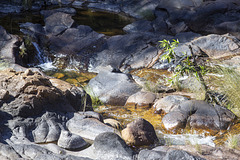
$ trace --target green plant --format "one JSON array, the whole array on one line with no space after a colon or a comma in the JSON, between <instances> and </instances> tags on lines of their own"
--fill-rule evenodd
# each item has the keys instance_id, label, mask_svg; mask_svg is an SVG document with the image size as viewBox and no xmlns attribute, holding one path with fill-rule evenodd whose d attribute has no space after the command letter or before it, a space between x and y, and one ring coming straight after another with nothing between
<instances>
[{"instance_id":1,"label":"green plant","mask_svg":"<svg viewBox=\"0 0 240 160\"><path fill-rule=\"evenodd\" d=\"M200 65L196 63L195 57L192 50L192 48L189 44L189 48L191 52L191 56L187 56L186 52L182 57L179 57L178 57L174 50L178 45L180 41L172 39L174 40L171 42L167 40L158 41L160 42L160 45L159 46L163 49L166 54L162 56L161 60L167 60L168 62L169 63L173 61L175 67L173 70L173 75L169 80L169 81L171 85L175 83L176 84L181 76L187 75L188 76L195 76L203 85L206 91L207 91L207 88L204 81L203 77L207 72L207 70L205 66ZM179 62L178 60L177 62L178 58L180 59Z\"/></svg>"},{"instance_id":2,"label":"green plant","mask_svg":"<svg viewBox=\"0 0 240 160\"><path fill-rule=\"evenodd\" d=\"M5 61L5 60L0 57L0 70L3 70L9 67L9 63Z\"/></svg>"},{"instance_id":3,"label":"green plant","mask_svg":"<svg viewBox=\"0 0 240 160\"><path fill-rule=\"evenodd\" d=\"M219 66L214 68L215 70L214 69L215 74L220 75L215 77L214 78L211 82L213 87L219 92L224 95L225 95L226 100L223 105L225 106L233 112L238 116L240 116L240 85L239 87L240 81L240 73L234 69L222 67Z\"/></svg>"},{"instance_id":4,"label":"green plant","mask_svg":"<svg viewBox=\"0 0 240 160\"><path fill-rule=\"evenodd\" d=\"M227 146L232 149L238 149L239 147L239 140L238 135L229 134L227 137Z\"/></svg>"},{"instance_id":5,"label":"green plant","mask_svg":"<svg viewBox=\"0 0 240 160\"><path fill-rule=\"evenodd\" d=\"M85 90L88 95L89 93L89 95L91 98L92 103L93 107L94 108L99 107L97 106L103 105L103 104L100 99L96 96L92 89L88 86L85 86L84 89Z\"/></svg>"}]
</instances>

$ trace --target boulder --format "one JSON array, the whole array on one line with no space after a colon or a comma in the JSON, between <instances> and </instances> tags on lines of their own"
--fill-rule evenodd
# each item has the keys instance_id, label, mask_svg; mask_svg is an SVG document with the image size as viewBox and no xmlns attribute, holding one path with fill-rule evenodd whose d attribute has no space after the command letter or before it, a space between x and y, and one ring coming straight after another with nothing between
<instances>
[{"instance_id":1,"label":"boulder","mask_svg":"<svg viewBox=\"0 0 240 160\"><path fill-rule=\"evenodd\" d=\"M61 147L69 150L75 150L80 149L87 146L87 143L86 142L81 136L73 134L67 131L63 131L62 129L57 145Z\"/></svg>"},{"instance_id":2,"label":"boulder","mask_svg":"<svg viewBox=\"0 0 240 160\"><path fill-rule=\"evenodd\" d=\"M126 144L122 138L121 137L114 133L108 132L100 134L96 137L93 144L94 152L95 153L97 158L99 159L106 160L112 159L127 160L132 160L133 158L134 153L132 149L128 146Z\"/></svg>"},{"instance_id":3,"label":"boulder","mask_svg":"<svg viewBox=\"0 0 240 160\"><path fill-rule=\"evenodd\" d=\"M37 115L46 110L51 111L67 112L71 112L76 111L74 108L78 110L83 110L83 106L79 99L83 98L79 95L82 95L83 90L78 90L75 92L69 88L70 92L69 95L71 95L70 98L66 95L66 96L57 88L52 85L48 78L44 77L40 73L36 72L32 72L31 70L27 70L24 72L18 72L10 70L6 70L4 71L0 71L0 87L3 89L8 91L10 99L4 100L1 110L10 114L14 116L18 116L25 117ZM76 104L70 104L73 102L79 102Z\"/></svg>"},{"instance_id":4,"label":"boulder","mask_svg":"<svg viewBox=\"0 0 240 160\"><path fill-rule=\"evenodd\" d=\"M66 30L71 27L74 21L71 17L71 15L61 12L58 12L56 13L55 13L45 19L45 29L48 34L56 35L60 34Z\"/></svg>"},{"instance_id":5,"label":"boulder","mask_svg":"<svg viewBox=\"0 0 240 160\"><path fill-rule=\"evenodd\" d=\"M156 98L156 95L150 92L138 92L132 95L128 98L126 104L124 105L134 105L140 107L151 107L153 104Z\"/></svg>"},{"instance_id":6,"label":"boulder","mask_svg":"<svg viewBox=\"0 0 240 160\"><path fill-rule=\"evenodd\" d=\"M148 160L163 159L165 157L166 153L167 152L157 151L152 150L144 149L140 151L138 155L138 160Z\"/></svg>"},{"instance_id":7,"label":"boulder","mask_svg":"<svg viewBox=\"0 0 240 160\"><path fill-rule=\"evenodd\" d=\"M88 86L93 94L92 96L94 96L98 97L100 101L106 104L123 106L126 102L128 97L133 94L137 92L141 89L134 81L132 78L127 75L122 73L111 72L106 70L103 70L94 78L89 81Z\"/></svg>"},{"instance_id":8,"label":"boulder","mask_svg":"<svg viewBox=\"0 0 240 160\"><path fill-rule=\"evenodd\" d=\"M234 56L240 53L240 48L239 50L240 42L236 37L235 37L228 34L222 35L217 35L213 34L211 35L200 37L192 41L191 43L196 46L200 49L212 59L217 59L221 58Z\"/></svg>"},{"instance_id":9,"label":"boulder","mask_svg":"<svg viewBox=\"0 0 240 160\"><path fill-rule=\"evenodd\" d=\"M87 139L93 140L100 134L106 132L113 132L113 133L117 132L115 129L105 124L94 118L83 118L76 116L74 116L74 117L67 121L66 125L67 127L70 132L80 136Z\"/></svg>"},{"instance_id":10,"label":"boulder","mask_svg":"<svg viewBox=\"0 0 240 160\"><path fill-rule=\"evenodd\" d=\"M183 101L188 100L188 98L183 96L177 95L170 95L160 99L154 103L153 107L156 111L158 113L166 113L170 112L173 108L177 106Z\"/></svg>"},{"instance_id":11,"label":"boulder","mask_svg":"<svg viewBox=\"0 0 240 160\"><path fill-rule=\"evenodd\" d=\"M194 100L189 100L187 101L183 101L180 105L164 116L162 120L164 127L168 130L176 130L187 127L186 126L186 124L189 124L191 128L200 129L207 129L216 130L218 131L227 129L228 127L236 117L232 112L225 108L217 105L213 106L204 101Z\"/></svg>"},{"instance_id":12,"label":"boulder","mask_svg":"<svg viewBox=\"0 0 240 160\"><path fill-rule=\"evenodd\" d=\"M140 118L128 124L126 128L122 130L122 137L126 142L127 143L134 146L140 146L153 144L159 142L158 137L157 137L154 129L152 125L147 121L141 118Z\"/></svg>"}]
</instances>

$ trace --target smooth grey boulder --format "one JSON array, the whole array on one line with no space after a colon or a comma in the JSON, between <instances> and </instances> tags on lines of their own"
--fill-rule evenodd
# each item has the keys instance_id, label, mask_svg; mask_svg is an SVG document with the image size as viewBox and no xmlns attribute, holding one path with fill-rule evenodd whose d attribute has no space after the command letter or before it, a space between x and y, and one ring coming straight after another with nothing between
<instances>
[{"instance_id":1,"label":"smooth grey boulder","mask_svg":"<svg viewBox=\"0 0 240 160\"><path fill-rule=\"evenodd\" d=\"M126 144L122 138L116 134L114 133L108 132L98 135L95 139L93 145L93 150L96 155L97 159L106 160L112 159L125 160L131 160L133 159L134 151L128 146Z\"/></svg>"},{"instance_id":2,"label":"smooth grey boulder","mask_svg":"<svg viewBox=\"0 0 240 160\"><path fill-rule=\"evenodd\" d=\"M151 150L145 149L143 150L141 150L138 155L138 160L155 160L159 159L159 160L164 158L166 154L166 152L158 151Z\"/></svg>"},{"instance_id":3,"label":"smooth grey boulder","mask_svg":"<svg viewBox=\"0 0 240 160\"><path fill-rule=\"evenodd\" d=\"M87 146L87 143L81 136L73 134L67 131L62 130L59 138L57 143L58 145L59 146L66 149L71 150L75 150L83 148Z\"/></svg>"},{"instance_id":4,"label":"smooth grey boulder","mask_svg":"<svg viewBox=\"0 0 240 160\"><path fill-rule=\"evenodd\" d=\"M55 13L45 19L45 28L46 32L53 35L57 35L63 32L67 29L71 27L74 21L71 17L71 15L64 13L60 12L56 12L58 13Z\"/></svg>"},{"instance_id":5,"label":"smooth grey boulder","mask_svg":"<svg viewBox=\"0 0 240 160\"><path fill-rule=\"evenodd\" d=\"M67 120L66 126L67 128L70 132L80 136L87 139L94 140L96 136L97 136L102 133L107 132L117 132L115 129L105 124L94 118L83 118L85 119L77 118L80 116L75 116L68 121Z\"/></svg>"},{"instance_id":6,"label":"smooth grey boulder","mask_svg":"<svg viewBox=\"0 0 240 160\"><path fill-rule=\"evenodd\" d=\"M134 81L132 78L127 75L122 73L111 72L106 70L102 70L95 78L91 79L89 83L88 82L88 87L92 94L100 99L100 101L106 104L113 105L118 105L123 106L127 100L128 97L133 94L137 92L141 89Z\"/></svg>"},{"instance_id":7,"label":"smooth grey boulder","mask_svg":"<svg viewBox=\"0 0 240 160\"><path fill-rule=\"evenodd\" d=\"M178 105L183 101L188 100L188 98L183 96L177 95L170 95L160 99L154 103L153 107L156 111L158 113L167 113L171 111L172 109Z\"/></svg>"},{"instance_id":8,"label":"smooth grey boulder","mask_svg":"<svg viewBox=\"0 0 240 160\"><path fill-rule=\"evenodd\" d=\"M132 95L128 98L126 104L124 105L133 105L139 107L151 107L153 105L156 98L156 95L154 93L148 92L138 92Z\"/></svg>"},{"instance_id":9,"label":"smooth grey boulder","mask_svg":"<svg viewBox=\"0 0 240 160\"><path fill-rule=\"evenodd\" d=\"M191 128L201 129L222 130L227 129L228 127L231 123L236 117L231 111L223 107L217 105L213 106L204 101L193 100L189 100L183 102L177 107L163 117L162 121L165 128L169 130L176 130L187 127L186 126L186 124L189 124Z\"/></svg>"},{"instance_id":10,"label":"smooth grey boulder","mask_svg":"<svg viewBox=\"0 0 240 160\"><path fill-rule=\"evenodd\" d=\"M205 159L200 157L194 156L185 151L181 150L175 150L168 152L164 158L162 159L165 160L175 160L179 159L190 160L205 160Z\"/></svg>"}]
</instances>

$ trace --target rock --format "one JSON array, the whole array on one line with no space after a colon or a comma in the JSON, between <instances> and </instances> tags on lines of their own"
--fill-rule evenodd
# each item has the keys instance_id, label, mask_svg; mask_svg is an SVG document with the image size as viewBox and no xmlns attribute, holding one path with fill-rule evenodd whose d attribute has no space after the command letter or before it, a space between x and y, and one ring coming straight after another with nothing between
<instances>
[{"instance_id":1,"label":"rock","mask_svg":"<svg viewBox=\"0 0 240 160\"><path fill-rule=\"evenodd\" d=\"M174 111L172 111L170 112L163 117L162 122L164 126L167 130L172 130L174 132L178 130L179 129L185 128L186 127L188 115L185 113L178 112Z\"/></svg>"},{"instance_id":2,"label":"rock","mask_svg":"<svg viewBox=\"0 0 240 160\"><path fill-rule=\"evenodd\" d=\"M51 84L62 91L64 96L67 98L70 103L74 108L74 109L78 111L84 108L84 107L86 108L84 109L89 111L93 110L91 103L91 99L89 95L82 89L84 88L74 86L64 81L57 79L50 79ZM85 98L86 100L86 106L85 106L84 105Z\"/></svg>"},{"instance_id":3,"label":"rock","mask_svg":"<svg viewBox=\"0 0 240 160\"><path fill-rule=\"evenodd\" d=\"M108 160L109 159L129 160L132 160L133 158L134 153L133 150L131 150L129 146L126 145L126 144L117 134L109 132L108 132L100 134L96 137L93 144L94 152L97 156L98 159Z\"/></svg>"},{"instance_id":4,"label":"rock","mask_svg":"<svg viewBox=\"0 0 240 160\"><path fill-rule=\"evenodd\" d=\"M128 98L126 104L124 105L133 105L141 107L151 107L153 104L156 98L156 95L150 92L138 92L132 95Z\"/></svg>"},{"instance_id":5,"label":"rock","mask_svg":"<svg viewBox=\"0 0 240 160\"><path fill-rule=\"evenodd\" d=\"M215 35L213 34L211 35L200 37L192 41L192 44L199 47L199 48L211 58L213 59L217 59L227 57L234 56L238 54L240 49L239 48L240 43L238 39L236 37L228 35L229 34L223 35Z\"/></svg>"},{"instance_id":6,"label":"rock","mask_svg":"<svg viewBox=\"0 0 240 160\"><path fill-rule=\"evenodd\" d=\"M119 5L117 4L113 4L101 2L99 3L91 3L87 6L90 8L96 8L102 10L110 11L111 12L120 13L121 11L121 9Z\"/></svg>"},{"instance_id":7,"label":"rock","mask_svg":"<svg viewBox=\"0 0 240 160\"><path fill-rule=\"evenodd\" d=\"M203 2L203 0L182 0L178 1L170 0L161 0L160 4L158 5L163 6L167 8L176 8L180 9L184 8L188 8L200 6Z\"/></svg>"},{"instance_id":8,"label":"rock","mask_svg":"<svg viewBox=\"0 0 240 160\"><path fill-rule=\"evenodd\" d=\"M146 149L142 150L141 150L138 155L138 160L149 160L162 159L164 158L166 154L165 152L157 151L150 150Z\"/></svg>"},{"instance_id":9,"label":"rock","mask_svg":"<svg viewBox=\"0 0 240 160\"><path fill-rule=\"evenodd\" d=\"M56 142L59 138L61 131L62 126L63 125L59 124L59 120L55 117L57 117L57 115L53 113L50 113L46 112L40 119L36 119L35 122L35 124L36 128L32 131L32 135L35 143L41 143Z\"/></svg>"},{"instance_id":10,"label":"rock","mask_svg":"<svg viewBox=\"0 0 240 160\"><path fill-rule=\"evenodd\" d=\"M88 70L94 72L99 72L98 67L104 67L110 65L114 68L119 69L123 72L128 73L130 70L135 69L143 68L148 66L157 55L158 53L157 47L156 47L150 44L157 44L160 38L161 39L170 39L171 36L163 35L156 34L148 32L144 33L138 33L140 32L136 33L132 33L130 34L113 36L108 39L103 50L99 52L94 56L90 57L90 62ZM121 47L121 46L125 46L126 47Z\"/></svg>"},{"instance_id":11,"label":"rock","mask_svg":"<svg viewBox=\"0 0 240 160\"><path fill-rule=\"evenodd\" d=\"M167 113L171 111L172 109L178 105L183 101L188 100L188 98L183 96L177 95L171 95L160 99L154 103L153 108L155 108L157 113Z\"/></svg>"},{"instance_id":12,"label":"rock","mask_svg":"<svg viewBox=\"0 0 240 160\"><path fill-rule=\"evenodd\" d=\"M0 87L3 89L8 91L12 101L3 101L3 104L1 110L15 116L27 117L37 115L46 110L50 111L54 110L60 112L72 112L77 110L73 109L76 107L78 110L82 110L82 104L81 106L78 98L82 99L81 94L82 90L78 90L77 93L70 89L69 89L72 95L70 99L63 95L61 91L52 85L48 78L43 76L37 72L31 73L34 75L29 75L29 71L27 69L24 74L24 72L17 72L9 70L7 71L0 71ZM73 102L79 102L73 106L71 105L70 100Z\"/></svg>"},{"instance_id":13,"label":"rock","mask_svg":"<svg viewBox=\"0 0 240 160\"><path fill-rule=\"evenodd\" d=\"M60 12L56 12L58 13L55 13L45 19L45 28L46 32L54 35L57 35L63 32L72 26L72 25L74 21L71 17L71 15L64 13Z\"/></svg>"},{"instance_id":14,"label":"rock","mask_svg":"<svg viewBox=\"0 0 240 160\"><path fill-rule=\"evenodd\" d=\"M134 146L140 146L153 144L159 142L158 137L157 137L154 129L152 125L147 121L141 118L140 118L128 124L126 128L122 130L122 137L126 142L126 143L130 144Z\"/></svg>"},{"instance_id":15,"label":"rock","mask_svg":"<svg viewBox=\"0 0 240 160\"><path fill-rule=\"evenodd\" d=\"M195 32L209 34L214 34L212 33L218 34L222 34L231 33L236 34L239 38L239 34L235 32L238 30L236 27L237 24L240 16L238 12L235 12L237 11L240 4L239 1L235 0L223 1L225 0L218 0L216 1L208 1L204 3L199 7L195 9L195 11L192 15L193 18L187 17L189 18L185 21L188 21L188 25L191 30Z\"/></svg>"},{"instance_id":16,"label":"rock","mask_svg":"<svg viewBox=\"0 0 240 160\"><path fill-rule=\"evenodd\" d=\"M153 28L150 21L144 20L138 20L140 21L136 21L131 24L127 25L123 28L124 31L128 33L141 32L153 32Z\"/></svg>"},{"instance_id":17,"label":"rock","mask_svg":"<svg viewBox=\"0 0 240 160\"><path fill-rule=\"evenodd\" d=\"M8 100L9 96L9 91L2 89L0 89L0 100Z\"/></svg>"},{"instance_id":18,"label":"rock","mask_svg":"<svg viewBox=\"0 0 240 160\"><path fill-rule=\"evenodd\" d=\"M177 107L163 117L162 121L165 128L169 130L177 130L181 128L185 128L186 124L189 124L191 128L200 129L222 130L227 129L228 127L235 118L236 117L232 112L225 108L217 105L215 107L211 105L204 101L190 100L188 101L184 101Z\"/></svg>"},{"instance_id":19,"label":"rock","mask_svg":"<svg viewBox=\"0 0 240 160\"><path fill-rule=\"evenodd\" d=\"M70 132L78 135L84 138L91 139L89 140L94 140L96 136L97 136L102 133L107 132L115 132L117 131L113 128L107 125L106 125L98 120L94 118L78 118L78 116L75 116L68 121L67 121L66 125L68 129Z\"/></svg>"},{"instance_id":20,"label":"rock","mask_svg":"<svg viewBox=\"0 0 240 160\"><path fill-rule=\"evenodd\" d=\"M1 142L0 147L0 158L4 160L4 159L8 160L9 159L19 159L21 158L19 154L10 146L6 144L2 144Z\"/></svg>"},{"instance_id":21,"label":"rock","mask_svg":"<svg viewBox=\"0 0 240 160\"><path fill-rule=\"evenodd\" d=\"M67 131L63 131L62 129L57 145L61 147L66 149L73 150L80 149L87 146L87 144L85 140L80 136L79 135L71 134L71 133Z\"/></svg>"},{"instance_id":22,"label":"rock","mask_svg":"<svg viewBox=\"0 0 240 160\"><path fill-rule=\"evenodd\" d=\"M41 10L41 12L40 12L44 17L45 18L49 17L50 16L55 13L60 12L72 15L75 15L76 14L76 10L73 8L56 8L58 9L46 10Z\"/></svg>"},{"instance_id":23,"label":"rock","mask_svg":"<svg viewBox=\"0 0 240 160\"><path fill-rule=\"evenodd\" d=\"M75 69L77 68L87 70L90 62L90 57L92 57L93 53L102 51L105 46L104 44L105 42L104 35L93 31L89 26L87 26L81 25L76 28L69 28L62 34L58 36L50 36L49 38L50 48L53 54L51 55L55 58L53 63L64 69L66 67L70 69L71 68Z\"/></svg>"},{"instance_id":24,"label":"rock","mask_svg":"<svg viewBox=\"0 0 240 160\"><path fill-rule=\"evenodd\" d=\"M206 160L203 158L197 157L192 155L185 151L179 150L174 150L167 153L167 155L162 159L165 160L180 159L189 160L194 160L192 159L197 160Z\"/></svg>"},{"instance_id":25,"label":"rock","mask_svg":"<svg viewBox=\"0 0 240 160\"><path fill-rule=\"evenodd\" d=\"M0 27L0 36L1 34L0 43L0 55L1 59L3 59L8 63L21 63L18 56L14 56L19 54L16 52L17 46L16 44L19 42L18 36L7 33L5 29L1 26Z\"/></svg>"},{"instance_id":26,"label":"rock","mask_svg":"<svg viewBox=\"0 0 240 160\"><path fill-rule=\"evenodd\" d=\"M106 104L123 106L125 103L128 97L133 94L140 90L139 86L135 83L133 79L131 79L127 74L111 72L104 70L100 72L99 73L95 78L91 79L88 85L94 96L98 97L100 101Z\"/></svg>"}]
</instances>

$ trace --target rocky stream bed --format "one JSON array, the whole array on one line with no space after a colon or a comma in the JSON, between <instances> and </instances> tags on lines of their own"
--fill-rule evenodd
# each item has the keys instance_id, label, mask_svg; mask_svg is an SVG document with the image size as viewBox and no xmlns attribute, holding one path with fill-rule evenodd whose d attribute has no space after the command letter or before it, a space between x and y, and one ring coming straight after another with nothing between
<instances>
[{"instance_id":1,"label":"rocky stream bed","mask_svg":"<svg viewBox=\"0 0 240 160\"><path fill-rule=\"evenodd\" d=\"M239 159L240 153L240 125L239 120L240 112L236 106L232 108L223 103L225 97L217 101L204 101L206 93L203 86L198 79L191 77L184 77L178 81L180 90L168 85L168 80L172 75L173 62L161 61L161 56L167 53L161 53L158 41L177 39L181 42L174 50L180 62L183 55L195 56L198 63L206 65L209 71L204 78L210 93L216 99L223 96L214 80L221 75L214 72L217 65L237 72L239 70L240 40L239 30L240 4L239 0L142 0L38 0L34 1L16 0L3 0L0 4L0 153L0 159L12 160L21 159L88 160L92 159L107 160L149 160L162 159L166 160L177 159L196 160L205 159L215 160L222 159ZM234 136L237 144L233 147L229 146L231 142L230 136Z\"/></svg>"}]
</instances>

